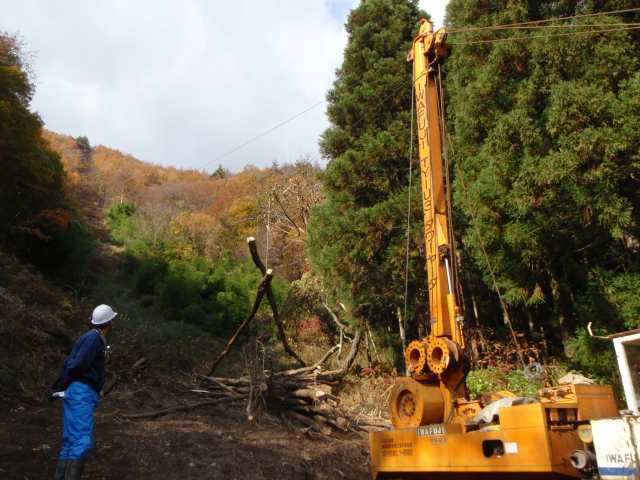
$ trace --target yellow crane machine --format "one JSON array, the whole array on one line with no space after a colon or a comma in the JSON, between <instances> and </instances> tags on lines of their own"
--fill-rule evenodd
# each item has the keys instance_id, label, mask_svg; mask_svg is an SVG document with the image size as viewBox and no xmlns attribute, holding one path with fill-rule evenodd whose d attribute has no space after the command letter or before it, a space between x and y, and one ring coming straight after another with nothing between
<instances>
[{"instance_id":1,"label":"yellow crane machine","mask_svg":"<svg viewBox=\"0 0 640 480\"><path fill-rule=\"evenodd\" d=\"M468 365L466 360L463 318L453 251L451 215L443 163L442 101L438 87L440 66L446 55L446 28L434 31L431 21L423 20L407 60L413 61L413 68L427 264L430 332L427 337L411 342L404 352L409 376L397 379L390 400L393 430L369 433L372 479L437 478L583 478L593 471L593 456L589 449L588 428L590 420L617 416L618 412L612 389L609 385L564 385L541 389L537 399L516 397L508 392L499 392L487 405L468 399L465 382Z\"/></svg>"}]
</instances>

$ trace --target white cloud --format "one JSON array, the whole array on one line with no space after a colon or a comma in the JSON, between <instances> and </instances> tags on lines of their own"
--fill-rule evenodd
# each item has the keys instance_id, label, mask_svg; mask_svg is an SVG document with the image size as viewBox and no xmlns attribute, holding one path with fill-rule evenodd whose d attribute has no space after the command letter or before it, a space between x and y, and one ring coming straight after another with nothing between
<instances>
[{"instance_id":1,"label":"white cloud","mask_svg":"<svg viewBox=\"0 0 640 480\"><path fill-rule=\"evenodd\" d=\"M36 52L34 67L37 77L37 89L33 104L51 130L76 136L87 135L93 144L103 144L133 154L142 160L185 167L216 167L215 158L222 153L322 99L333 81L335 69L340 65L346 40L343 26L348 12L357 2L353 0L310 0L217 2L202 0L129 0L44 2L35 0L23 0L4 6L0 29L22 34L30 49ZM327 126L323 105L220 161L226 167L237 171L247 164L267 165L273 161L290 162L306 154L316 156L318 136ZM433 15L437 27L441 24L445 1L422 0L419 5Z\"/></svg>"},{"instance_id":2,"label":"white cloud","mask_svg":"<svg viewBox=\"0 0 640 480\"><path fill-rule=\"evenodd\" d=\"M420 0L419 4L421 8L431 15L435 28L439 28L443 26L446 10L446 6L449 0Z\"/></svg>"}]
</instances>

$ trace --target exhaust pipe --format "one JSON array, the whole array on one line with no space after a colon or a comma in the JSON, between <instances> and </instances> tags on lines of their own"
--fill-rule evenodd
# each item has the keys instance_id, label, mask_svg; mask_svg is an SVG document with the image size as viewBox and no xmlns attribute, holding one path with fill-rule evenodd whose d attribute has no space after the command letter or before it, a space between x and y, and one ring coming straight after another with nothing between
<instances>
[{"instance_id":1,"label":"exhaust pipe","mask_svg":"<svg viewBox=\"0 0 640 480\"><path fill-rule=\"evenodd\" d=\"M573 450L569 458L571 465L578 470L585 470L594 466L596 461L595 456L592 452L579 449L575 449L577 450Z\"/></svg>"}]
</instances>

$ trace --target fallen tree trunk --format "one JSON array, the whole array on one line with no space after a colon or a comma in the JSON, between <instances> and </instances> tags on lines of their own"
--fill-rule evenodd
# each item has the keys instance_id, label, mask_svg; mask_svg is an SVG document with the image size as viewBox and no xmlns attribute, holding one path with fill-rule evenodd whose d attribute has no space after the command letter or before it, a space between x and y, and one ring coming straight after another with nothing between
<instances>
[{"instance_id":1,"label":"fallen tree trunk","mask_svg":"<svg viewBox=\"0 0 640 480\"><path fill-rule=\"evenodd\" d=\"M339 342L337 346L338 348L338 352L337 356L339 361L340 356L341 356L344 337L351 341L353 340L348 337L345 331L347 327L344 323L342 323L337 315L330 307L326 301L322 300L321 302L323 306L327 311L331 317L338 328L339 332Z\"/></svg>"},{"instance_id":2,"label":"fallen tree trunk","mask_svg":"<svg viewBox=\"0 0 640 480\"><path fill-rule=\"evenodd\" d=\"M318 373L315 377L324 382L341 380L350 370L354 362L358 352L358 350L362 335L362 327L358 327L354 336L349 353L342 365L339 369Z\"/></svg>"},{"instance_id":3,"label":"fallen tree trunk","mask_svg":"<svg viewBox=\"0 0 640 480\"><path fill-rule=\"evenodd\" d=\"M121 418L131 420L155 418L164 415L177 412L190 410L205 406L217 405L223 403L227 403L241 400L241 397L224 397L195 403L175 406L143 413L117 415Z\"/></svg>"}]
</instances>

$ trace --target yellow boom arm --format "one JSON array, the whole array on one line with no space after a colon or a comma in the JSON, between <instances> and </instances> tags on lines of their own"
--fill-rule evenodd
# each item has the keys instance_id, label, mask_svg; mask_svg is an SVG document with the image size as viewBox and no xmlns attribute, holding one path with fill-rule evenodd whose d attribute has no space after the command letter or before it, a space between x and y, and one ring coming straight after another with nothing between
<instances>
[{"instance_id":1,"label":"yellow boom arm","mask_svg":"<svg viewBox=\"0 0 640 480\"><path fill-rule=\"evenodd\" d=\"M461 323L461 314L458 304L454 273L449 225L450 215L445 188L442 155L441 105L436 82L437 68L445 52L444 47L446 31L441 29L434 33L431 22L422 20L419 35L414 41L412 52L415 95L418 128L419 150L423 198L424 230L427 258L428 287L431 330L431 336L450 338L464 349L464 341Z\"/></svg>"},{"instance_id":2,"label":"yellow boom arm","mask_svg":"<svg viewBox=\"0 0 640 480\"><path fill-rule=\"evenodd\" d=\"M439 73L439 63L445 55L444 41L447 33L443 28L434 33L431 22L423 20L408 59L413 61L413 75L419 144L427 267L430 325L430 332L428 337L411 342L405 352L407 367L411 377L398 382L392 401L392 418L396 427L418 426L427 423L460 421L460 408L467 409L465 378L464 339L462 328L462 313L459 306L450 227L451 214L447 197L442 150L443 143L441 101L436 81Z\"/></svg>"},{"instance_id":3,"label":"yellow boom arm","mask_svg":"<svg viewBox=\"0 0 640 480\"><path fill-rule=\"evenodd\" d=\"M458 291L452 252L449 205L447 201L442 153L443 137L441 125L442 117L440 97L436 82L439 71L439 64L444 57L446 32L443 28L434 33L432 23L422 19L419 31L407 60L413 61L413 71L420 159L426 252L430 322L430 336L424 339L411 342L405 353L409 372L415 375L438 375L441 381L460 366L465 344L462 328L462 316L457 297Z\"/></svg>"}]
</instances>

